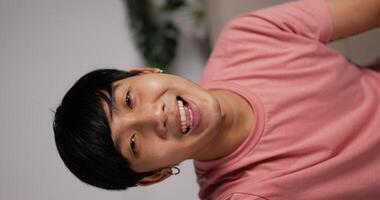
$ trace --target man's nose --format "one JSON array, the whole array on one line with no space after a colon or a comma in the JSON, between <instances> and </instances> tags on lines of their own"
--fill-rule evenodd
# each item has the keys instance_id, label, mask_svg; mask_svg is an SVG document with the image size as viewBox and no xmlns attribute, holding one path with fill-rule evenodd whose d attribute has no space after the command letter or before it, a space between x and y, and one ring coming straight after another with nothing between
<instances>
[{"instance_id":1,"label":"man's nose","mask_svg":"<svg viewBox=\"0 0 380 200\"><path fill-rule=\"evenodd\" d=\"M156 104L151 104L147 105L141 109L140 120L139 120L141 124L140 124L142 128L148 128L153 129L152 131L154 132L160 137L164 139L167 137L167 114L165 111L165 104L161 103L154 103Z\"/></svg>"}]
</instances>

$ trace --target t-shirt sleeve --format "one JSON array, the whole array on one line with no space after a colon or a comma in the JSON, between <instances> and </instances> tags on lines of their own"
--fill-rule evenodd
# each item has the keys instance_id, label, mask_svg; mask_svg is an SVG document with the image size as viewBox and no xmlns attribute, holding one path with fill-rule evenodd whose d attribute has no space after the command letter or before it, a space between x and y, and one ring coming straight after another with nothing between
<instances>
[{"instance_id":1,"label":"t-shirt sleeve","mask_svg":"<svg viewBox=\"0 0 380 200\"><path fill-rule=\"evenodd\" d=\"M271 35L271 33L279 35L279 32L284 32L300 36L325 43L331 40L333 27L332 22L332 16L325 0L301 0L278 5L249 13L236 18L229 23L225 28L226 32L231 28L232 33L226 33L234 35L233 30L255 33Z\"/></svg>"},{"instance_id":2,"label":"t-shirt sleeve","mask_svg":"<svg viewBox=\"0 0 380 200\"><path fill-rule=\"evenodd\" d=\"M223 199L224 200L270 200L268 199L254 195L241 193L234 193Z\"/></svg>"},{"instance_id":3,"label":"t-shirt sleeve","mask_svg":"<svg viewBox=\"0 0 380 200\"><path fill-rule=\"evenodd\" d=\"M224 80L231 79L237 69L241 73L252 73L252 69L267 73L274 73L264 70L280 69L290 63L294 65L294 61L301 62L305 60L298 57L306 58L301 54L307 52L312 52L317 48L324 47L324 43L329 42L332 38L332 16L325 0L302 0L300 1L294 1L255 11L240 16L234 19L225 26L218 39L215 45L212 53L207 63L202 79L202 83L211 80L224 78ZM306 66L302 63L295 66ZM232 75L227 78L226 74Z\"/></svg>"}]
</instances>

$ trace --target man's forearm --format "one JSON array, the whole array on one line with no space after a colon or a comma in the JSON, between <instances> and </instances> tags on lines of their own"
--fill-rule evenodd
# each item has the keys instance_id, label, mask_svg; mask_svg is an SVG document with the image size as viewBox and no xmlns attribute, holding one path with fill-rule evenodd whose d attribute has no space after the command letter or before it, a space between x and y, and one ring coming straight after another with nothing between
<instances>
[{"instance_id":1,"label":"man's forearm","mask_svg":"<svg viewBox=\"0 0 380 200\"><path fill-rule=\"evenodd\" d=\"M327 3L331 11L333 18L333 39L337 39L347 37L352 35L370 30L376 28L380 26L380 0L326 0Z\"/></svg>"}]
</instances>

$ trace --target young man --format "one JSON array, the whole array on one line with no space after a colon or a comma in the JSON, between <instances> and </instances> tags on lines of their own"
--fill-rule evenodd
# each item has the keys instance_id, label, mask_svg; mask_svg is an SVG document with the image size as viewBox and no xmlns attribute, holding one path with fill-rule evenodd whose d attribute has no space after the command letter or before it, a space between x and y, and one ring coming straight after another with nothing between
<instances>
[{"instance_id":1,"label":"young man","mask_svg":"<svg viewBox=\"0 0 380 200\"><path fill-rule=\"evenodd\" d=\"M376 155L380 147L380 73L367 69L360 69L334 50L328 48L324 44L336 39L345 37L380 26L380 0L303 0L257 11L237 18L228 24L222 33L208 62L200 86L178 76L160 73L155 69L130 69L130 73L114 70L101 70L92 72L81 78L65 96L56 113L54 128L58 150L67 167L84 182L107 189L121 189L131 186L157 183L172 175L175 165L187 159L194 159L200 189L200 199L373 199L380 197L380 157Z\"/></svg>"}]
</instances>

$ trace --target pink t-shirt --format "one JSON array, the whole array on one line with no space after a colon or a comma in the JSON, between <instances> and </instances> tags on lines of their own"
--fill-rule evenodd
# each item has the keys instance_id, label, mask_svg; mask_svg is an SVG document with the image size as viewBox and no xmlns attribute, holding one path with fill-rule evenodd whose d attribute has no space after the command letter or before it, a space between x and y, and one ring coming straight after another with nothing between
<instances>
[{"instance_id":1,"label":"pink t-shirt","mask_svg":"<svg viewBox=\"0 0 380 200\"><path fill-rule=\"evenodd\" d=\"M286 4L258 11L238 17L229 23L223 31L207 64L201 84L205 89L219 88L233 91L245 98L250 104L257 118L257 123L255 128L241 146L231 154L221 159L205 162L195 161L196 172L201 190L199 194L201 199L222 199L319 200L380 200L380 73L365 69L361 69L336 51L325 46L332 36L332 16L324 0L306 0Z\"/></svg>"}]
</instances>

